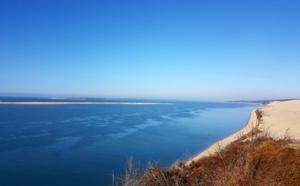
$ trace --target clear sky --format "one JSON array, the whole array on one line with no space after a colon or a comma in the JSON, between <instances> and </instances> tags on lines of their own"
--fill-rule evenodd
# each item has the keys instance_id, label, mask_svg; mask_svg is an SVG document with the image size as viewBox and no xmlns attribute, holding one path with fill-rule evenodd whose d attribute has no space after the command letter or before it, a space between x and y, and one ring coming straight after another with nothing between
<instances>
[{"instance_id":1,"label":"clear sky","mask_svg":"<svg viewBox=\"0 0 300 186\"><path fill-rule=\"evenodd\" d=\"M292 98L300 98L300 0L149 0L96 0L64 0L0 0L0 95L37 95L60 96L96 97L196 99L201 100L218 100Z\"/></svg>"}]
</instances>

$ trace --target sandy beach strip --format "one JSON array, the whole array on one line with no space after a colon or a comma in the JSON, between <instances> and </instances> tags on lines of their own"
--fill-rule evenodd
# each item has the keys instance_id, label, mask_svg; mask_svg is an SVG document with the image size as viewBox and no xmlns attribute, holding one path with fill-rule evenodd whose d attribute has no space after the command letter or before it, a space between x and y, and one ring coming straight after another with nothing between
<instances>
[{"instance_id":1,"label":"sandy beach strip","mask_svg":"<svg viewBox=\"0 0 300 186\"><path fill-rule=\"evenodd\" d=\"M83 105L88 104L95 105L99 104L97 105L148 105L169 104L171 103L167 103L149 102L0 102L0 105L69 105L67 104L74 105Z\"/></svg>"},{"instance_id":2,"label":"sandy beach strip","mask_svg":"<svg viewBox=\"0 0 300 186\"><path fill-rule=\"evenodd\" d=\"M201 158L214 154L232 142L240 138L244 135L248 134L250 132L257 126L261 133L259 134L263 134L263 132L270 132L271 136L277 138L281 138L287 135L293 139L300 140L300 100L292 100L290 101L281 101L283 102L278 101L272 102L259 109L262 111L262 117L259 121L257 118L256 109L251 112L250 118L246 126L237 132L215 143L203 151L198 154L187 161L185 165L188 166L193 162L197 162Z\"/></svg>"}]
</instances>

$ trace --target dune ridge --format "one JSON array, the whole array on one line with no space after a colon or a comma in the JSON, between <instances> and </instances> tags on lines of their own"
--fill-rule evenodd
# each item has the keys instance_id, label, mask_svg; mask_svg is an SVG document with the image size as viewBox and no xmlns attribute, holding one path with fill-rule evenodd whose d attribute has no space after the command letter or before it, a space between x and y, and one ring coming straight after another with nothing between
<instances>
[{"instance_id":1,"label":"dune ridge","mask_svg":"<svg viewBox=\"0 0 300 186\"><path fill-rule=\"evenodd\" d=\"M268 132L278 138L281 138L287 135L292 138L296 140L300 140L300 100L290 100L288 101L277 101L271 102L261 108L255 109L251 112L249 120L246 126L240 130L233 134L213 144L209 147L195 156L188 160L184 165L188 166L194 162L196 162L202 158L208 156L213 155L217 152L236 140L242 138L245 140L251 140L252 135L259 135L259 133Z\"/></svg>"}]
</instances>

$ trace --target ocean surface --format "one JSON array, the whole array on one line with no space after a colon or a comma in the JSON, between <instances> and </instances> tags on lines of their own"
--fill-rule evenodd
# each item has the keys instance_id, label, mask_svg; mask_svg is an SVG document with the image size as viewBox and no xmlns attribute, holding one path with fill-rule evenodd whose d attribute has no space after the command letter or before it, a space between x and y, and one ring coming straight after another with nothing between
<instances>
[{"instance_id":1,"label":"ocean surface","mask_svg":"<svg viewBox=\"0 0 300 186\"><path fill-rule=\"evenodd\" d=\"M165 103L149 105L144 104L136 105L125 105L121 104L107 105L73 105L0 105L0 185L11 186L37 185L42 186L62 185L66 186L87 185L112 185L112 174L119 176L124 173L128 158L133 157L135 162L146 165L148 161L157 162L162 166L169 166L177 160L187 160L215 142L242 128L247 122L250 116L250 111L261 106L257 104L249 104L218 102L195 102L147 100L76 99L40 98L0 98L0 101L69 101L76 102L87 101L92 102L96 101L107 102L154 102Z\"/></svg>"}]
</instances>

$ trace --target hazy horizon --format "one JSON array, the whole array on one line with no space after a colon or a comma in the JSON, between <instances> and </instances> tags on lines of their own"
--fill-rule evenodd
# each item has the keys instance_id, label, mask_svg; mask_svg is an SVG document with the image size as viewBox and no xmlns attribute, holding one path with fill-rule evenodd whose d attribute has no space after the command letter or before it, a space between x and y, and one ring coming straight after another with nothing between
<instances>
[{"instance_id":1,"label":"hazy horizon","mask_svg":"<svg viewBox=\"0 0 300 186\"><path fill-rule=\"evenodd\" d=\"M298 97L280 98L275 98L255 99L240 99L236 98L230 99L202 99L182 98L178 98L164 97L166 98L158 97L106 97L94 96L74 95L65 95L35 94L30 94L10 93L0 93L0 97L7 98L33 98L58 99L56 100L67 99L71 100L74 99L94 99L115 100L119 100L117 99L124 100L150 100L175 101L187 101L214 102L226 102L230 101L237 102L241 101L244 102L250 101L249 102L261 101L284 100L296 99L295 100L299 99Z\"/></svg>"},{"instance_id":2,"label":"hazy horizon","mask_svg":"<svg viewBox=\"0 0 300 186\"><path fill-rule=\"evenodd\" d=\"M299 80L300 76L300 23L300 2L295 0L287 1L274 0L234 1L198 1L194 0L188 1L111 1L60 1L56 0L46 1L15 1L2 1L0 9L0 95L15 96L90 97L201 100L254 100L299 98L300 92Z\"/></svg>"}]
</instances>

